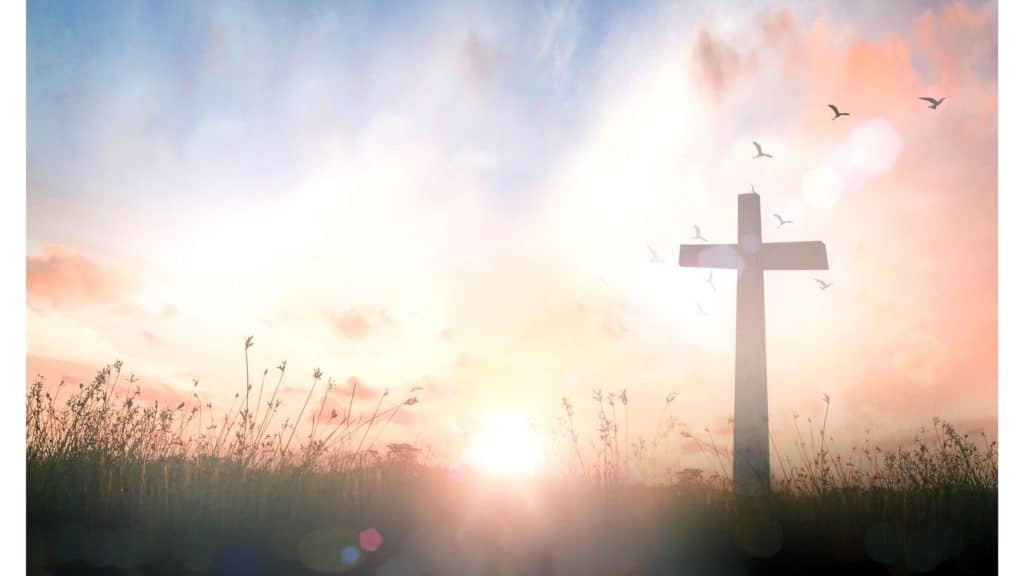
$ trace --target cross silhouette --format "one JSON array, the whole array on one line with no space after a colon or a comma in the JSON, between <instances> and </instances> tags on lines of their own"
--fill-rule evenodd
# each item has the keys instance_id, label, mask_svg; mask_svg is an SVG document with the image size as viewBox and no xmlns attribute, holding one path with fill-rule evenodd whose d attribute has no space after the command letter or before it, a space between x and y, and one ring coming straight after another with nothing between
<instances>
[{"instance_id":1,"label":"cross silhouette","mask_svg":"<svg viewBox=\"0 0 1024 576\"><path fill-rule=\"evenodd\" d=\"M734 244L680 245L679 265L683 267L726 268L737 270L737 300L735 368L733 477L734 492L753 495L767 495L770 490L770 468L766 368L766 346L764 308L764 270L828 270L826 247L821 241L769 243L762 243L760 197L755 193L744 193L738 197L738 242Z\"/></svg>"}]
</instances>

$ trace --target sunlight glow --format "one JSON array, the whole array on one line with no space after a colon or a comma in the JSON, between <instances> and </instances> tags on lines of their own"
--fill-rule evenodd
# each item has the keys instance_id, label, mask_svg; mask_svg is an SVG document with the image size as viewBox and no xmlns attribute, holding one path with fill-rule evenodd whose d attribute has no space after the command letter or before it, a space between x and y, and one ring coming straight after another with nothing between
<instances>
[{"instance_id":1,"label":"sunlight glow","mask_svg":"<svg viewBox=\"0 0 1024 576\"><path fill-rule=\"evenodd\" d=\"M505 478L527 478L536 476L541 471L544 455L543 442L524 417L513 415L500 415L480 418L480 427L463 453L463 460L476 471L484 475Z\"/></svg>"}]
</instances>

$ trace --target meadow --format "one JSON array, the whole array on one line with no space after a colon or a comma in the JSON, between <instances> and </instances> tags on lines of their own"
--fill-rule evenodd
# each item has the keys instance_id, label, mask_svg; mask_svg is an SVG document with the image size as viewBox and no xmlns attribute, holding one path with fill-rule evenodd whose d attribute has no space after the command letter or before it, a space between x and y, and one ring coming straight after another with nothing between
<instances>
[{"instance_id":1,"label":"meadow","mask_svg":"<svg viewBox=\"0 0 1024 576\"><path fill-rule=\"evenodd\" d=\"M39 379L28 389L26 407L27 511L29 573L36 574L519 574L758 574L762 573L937 574L984 574L996 571L997 445L983 436L971 438L937 418L908 445L886 450L867 441L847 451L836 450L826 433L827 419L801 436L792 461L773 443L773 494L758 500L731 493L725 450L667 419L654 438L622 439L627 393L594 392L598 428L591 433L577 429L577 407L563 400L564 462L561 469L538 477L501 480L442 465L408 443L376 444L398 412L418 402L415 388L403 396L381 394L371 415L355 416L353 387L345 410L326 409L333 383L314 373L314 385L295 416L285 416L279 396L286 365L265 371L260 382L248 381L226 410L201 402L198 394L176 406L143 403L138 383L116 363L101 369L90 384L47 386ZM658 481L639 481L628 471L641 468L657 444L671 437L695 440L706 450L711 469L682 468ZM665 398L666 413L675 397Z\"/></svg>"}]
</instances>

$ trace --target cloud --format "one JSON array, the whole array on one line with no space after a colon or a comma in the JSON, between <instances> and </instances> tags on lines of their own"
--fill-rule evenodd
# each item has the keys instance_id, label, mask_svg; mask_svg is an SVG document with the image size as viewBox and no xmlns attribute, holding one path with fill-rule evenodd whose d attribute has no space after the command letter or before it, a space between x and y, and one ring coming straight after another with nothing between
<instances>
[{"instance_id":1,"label":"cloud","mask_svg":"<svg viewBox=\"0 0 1024 576\"><path fill-rule=\"evenodd\" d=\"M140 392L139 398L144 404L149 405L153 403L157 403L162 407L175 408L184 401L187 405L185 409L189 409L189 402L195 405L195 399L190 400L191 396L187 393L183 392L168 384L160 381L141 379L136 384Z\"/></svg>"},{"instance_id":2,"label":"cloud","mask_svg":"<svg viewBox=\"0 0 1024 576\"><path fill-rule=\"evenodd\" d=\"M343 397L347 399L354 394L354 398L358 400L363 399L378 398L381 392L373 388L368 386L358 376L350 376L346 381L344 386L339 386L332 390L332 394L339 397Z\"/></svg>"},{"instance_id":3,"label":"cloud","mask_svg":"<svg viewBox=\"0 0 1024 576\"><path fill-rule=\"evenodd\" d=\"M581 1L576 0L558 0L552 7L549 13L545 15L543 26L544 30L539 49L537 59L543 61L549 61L556 74L560 73L571 61L576 51L582 32L582 27L579 15Z\"/></svg>"},{"instance_id":4,"label":"cloud","mask_svg":"<svg viewBox=\"0 0 1024 576\"><path fill-rule=\"evenodd\" d=\"M722 98L728 91L736 79L740 74L756 67L756 54L741 55L739 51L730 45L715 38L707 27L702 27L699 33L691 54L694 76L698 84L709 90L716 100Z\"/></svg>"},{"instance_id":5,"label":"cloud","mask_svg":"<svg viewBox=\"0 0 1024 576\"><path fill-rule=\"evenodd\" d=\"M799 32L792 11L784 9L763 13L759 18L759 24L765 47L787 50L794 48Z\"/></svg>"},{"instance_id":6,"label":"cloud","mask_svg":"<svg viewBox=\"0 0 1024 576\"><path fill-rule=\"evenodd\" d=\"M317 420L322 424L326 424L330 423L337 424L343 422L347 411L347 403L341 402L335 399L329 398L321 404L317 403L313 406L311 411L307 413L305 420L311 422Z\"/></svg>"},{"instance_id":7,"label":"cloud","mask_svg":"<svg viewBox=\"0 0 1024 576\"><path fill-rule=\"evenodd\" d=\"M41 255L29 256L27 260L27 294L30 302L45 303L53 307L64 308L116 303L135 288L135 280L123 271L103 265L64 246L48 244L43 246Z\"/></svg>"},{"instance_id":8,"label":"cloud","mask_svg":"<svg viewBox=\"0 0 1024 576\"><path fill-rule=\"evenodd\" d=\"M26 385L30 385L38 376L42 377L47 384L54 385L62 381L69 385L74 385L91 381L98 369L93 366L81 362L77 362L51 357L32 354L28 354L26 358Z\"/></svg>"},{"instance_id":9,"label":"cloud","mask_svg":"<svg viewBox=\"0 0 1024 576\"><path fill-rule=\"evenodd\" d=\"M157 336L148 330L142 330L139 334L146 342L152 345L162 345L165 343L163 339Z\"/></svg>"},{"instance_id":10,"label":"cloud","mask_svg":"<svg viewBox=\"0 0 1024 576\"><path fill-rule=\"evenodd\" d=\"M496 58L493 47L483 40L477 32L473 31L466 35L462 49L462 60L468 74L473 80L482 84L488 82L494 73Z\"/></svg>"},{"instance_id":11,"label":"cloud","mask_svg":"<svg viewBox=\"0 0 1024 576\"><path fill-rule=\"evenodd\" d=\"M358 376L350 376L346 381L344 385L335 385L330 391L328 395L329 402L333 399L345 400L346 404L350 397L354 393L354 400L377 399L382 392L374 388L367 386ZM304 396L309 394L310 388L287 386L280 392L285 395L295 395ZM321 383L314 389L313 396L318 399L322 397L326 384Z\"/></svg>"},{"instance_id":12,"label":"cloud","mask_svg":"<svg viewBox=\"0 0 1024 576\"><path fill-rule=\"evenodd\" d=\"M351 309L342 313L332 315L332 322L335 328L346 338L352 340L362 340L380 327L394 324L392 319L385 311L369 309L367 310Z\"/></svg>"},{"instance_id":13,"label":"cloud","mask_svg":"<svg viewBox=\"0 0 1024 576\"><path fill-rule=\"evenodd\" d=\"M79 383L89 384L104 365L98 363L93 364L49 356L30 354L26 356L26 387L38 376L42 376L47 389L53 390L62 380L67 390L76 390ZM157 378L138 375L136 382L129 384L129 372L124 370L118 379L113 392L117 397L123 400L138 387L140 401L146 405L158 402L160 406L174 408L184 401L188 401L192 396ZM64 391L58 397L62 399L70 392Z\"/></svg>"},{"instance_id":14,"label":"cloud","mask_svg":"<svg viewBox=\"0 0 1024 576\"><path fill-rule=\"evenodd\" d=\"M167 318L173 318L178 316L180 312L178 308L173 304L168 303L164 305L161 313L162 317Z\"/></svg>"},{"instance_id":15,"label":"cloud","mask_svg":"<svg viewBox=\"0 0 1024 576\"><path fill-rule=\"evenodd\" d=\"M310 422L317 420L322 424L333 424L337 425L343 422L348 411L348 400L328 397L322 408L319 402L309 407L310 413L303 418ZM402 406L390 419L390 424L395 424L401 426L412 426L417 422L416 414L408 407ZM374 416L372 411L359 411L353 410L352 418L353 424L368 421ZM373 428L374 434L389 419L378 415Z\"/></svg>"},{"instance_id":16,"label":"cloud","mask_svg":"<svg viewBox=\"0 0 1024 576\"><path fill-rule=\"evenodd\" d=\"M391 420L391 423L397 425L407 427L411 427L415 425L419 422L418 414L407 408L403 408L397 412Z\"/></svg>"},{"instance_id":17,"label":"cloud","mask_svg":"<svg viewBox=\"0 0 1024 576\"><path fill-rule=\"evenodd\" d=\"M958 83L977 83L977 72L984 76L995 76L997 59L997 35L993 32L996 26L996 4L992 2L973 10L962 2L948 6L939 13L929 10L922 14L914 29L913 38L920 49L928 55L934 65L938 86L945 90L954 89Z\"/></svg>"}]
</instances>

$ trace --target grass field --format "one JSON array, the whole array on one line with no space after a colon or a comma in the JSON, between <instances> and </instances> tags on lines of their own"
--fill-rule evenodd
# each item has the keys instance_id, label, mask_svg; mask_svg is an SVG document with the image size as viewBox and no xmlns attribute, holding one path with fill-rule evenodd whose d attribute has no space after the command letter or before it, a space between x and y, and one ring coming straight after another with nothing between
<instances>
[{"instance_id":1,"label":"grass field","mask_svg":"<svg viewBox=\"0 0 1024 576\"><path fill-rule=\"evenodd\" d=\"M997 450L995 442L962 435L938 419L909 446L889 451L867 444L842 454L833 451L822 422L819 438L801 437L796 463L782 457L775 445L775 488L771 498L754 500L732 494L725 475L684 468L664 483L627 482L627 472L649 450L641 439L620 448L619 419L604 407L628 403L626 395L595 394L599 415L594 450L581 450L583 433L575 428L573 405L563 403L567 446L564 472L531 479L498 480L433 464L407 443L376 449L374 441L399 411L417 402L414 389L405 397L381 396L372 415L358 418L351 412L323 414L326 395L308 395L295 418L282 418L278 393L285 365L251 385L222 413L194 398L176 407L141 404L140 391L117 363L102 370L90 384L49 390L39 381L30 388L26 406L29 572L60 574L154 573L173 574L676 574L815 573L898 574L995 573L996 556ZM720 455L717 447L710 446L712 462Z\"/></svg>"}]
</instances>

